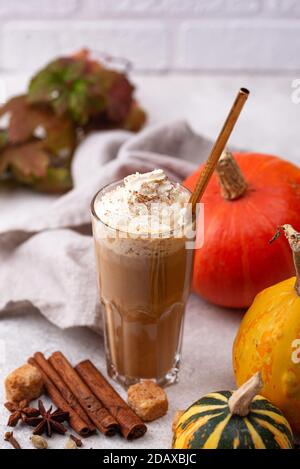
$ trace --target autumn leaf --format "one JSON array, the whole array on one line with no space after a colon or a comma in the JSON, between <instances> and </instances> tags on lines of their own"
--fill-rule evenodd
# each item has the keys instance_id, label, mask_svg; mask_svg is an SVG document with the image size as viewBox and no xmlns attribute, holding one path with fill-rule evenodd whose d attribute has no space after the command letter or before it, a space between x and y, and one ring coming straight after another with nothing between
<instances>
[{"instance_id":1,"label":"autumn leaf","mask_svg":"<svg viewBox=\"0 0 300 469\"><path fill-rule=\"evenodd\" d=\"M126 117L129 111L132 99L133 87L124 74L104 67L98 62L91 60L86 52L72 57L59 58L52 62L33 77L29 85L28 98L31 103L46 103L51 106L58 115L69 114L73 120L81 125L88 124L89 119L98 114L102 114L104 119L108 119L116 123L122 122Z\"/></svg>"},{"instance_id":2,"label":"autumn leaf","mask_svg":"<svg viewBox=\"0 0 300 469\"><path fill-rule=\"evenodd\" d=\"M10 176L20 183L43 187L52 192L64 191L71 187L70 165L73 153L77 143L77 136L76 129L72 121L65 116L57 117L52 110L44 105L40 106L29 104L26 96L17 96L8 101L0 110L0 117L8 115L7 128L0 130L0 175ZM55 171L51 172L51 166L55 166Z\"/></svg>"},{"instance_id":3,"label":"autumn leaf","mask_svg":"<svg viewBox=\"0 0 300 469\"><path fill-rule=\"evenodd\" d=\"M6 118L8 123L7 127L7 133L8 141L12 143L19 143L27 140L32 135L34 130L36 126L36 114L34 110L31 111L31 115L28 115L28 106L26 100L26 96L17 96L9 100L7 103L0 107L0 114L1 118Z\"/></svg>"},{"instance_id":4,"label":"autumn leaf","mask_svg":"<svg viewBox=\"0 0 300 469\"><path fill-rule=\"evenodd\" d=\"M120 123L124 121L128 115L131 106L132 100L132 96L133 88L132 86L125 77L119 74L115 74L115 75L112 79L111 85L107 91L107 114L109 119L113 122Z\"/></svg>"},{"instance_id":5,"label":"autumn leaf","mask_svg":"<svg viewBox=\"0 0 300 469\"><path fill-rule=\"evenodd\" d=\"M2 154L1 151L6 147L8 139L7 132L5 129L1 129L0 131L0 181L1 179L1 175L3 175L7 170L7 161L5 160L4 159Z\"/></svg>"},{"instance_id":6,"label":"autumn leaf","mask_svg":"<svg viewBox=\"0 0 300 469\"><path fill-rule=\"evenodd\" d=\"M8 133L6 129L0 129L0 151L7 145L8 141Z\"/></svg>"},{"instance_id":7,"label":"autumn leaf","mask_svg":"<svg viewBox=\"0 0 300 469\"><path fill-rule=\"evenodd\" d=\"M45 151L41 142L35 142L8 148L0 154L0 176L5 171L10 171L14 178L20 183L28 185L29 184L35 189L42 192L53 193L61 193L70 190L72 186L72 181L70 169L70 164L62 163L60 159L51 155Z\"/></svg>"},{"instance_id":8,"label":"autumn leaf","mask_svg":"<svg viewBox=\"0 0 300 469\"><path fill-rule=\"evenodd\" d=\"M24 142L31 138L45 141L50 148L58 151L63 147L69 147L71 151L76 146L76 133L75 128L71 121L65 117L58 118L51 109L43 106L31 105L27 102L27 97L23 95L12 98L4 105L0 109L0 117L8 115L7 139L9 143L16 144ZM0 140L0 149L1 147L1 138ZM55 140L58 143L54 144Z\"/></svg>"},{"instance_id":9,"label":"autumn leaf","mask_svg":"<svg viewBox=\"0 0 300 469\"><path fill-rule=\"evenodd\" d=\"M89 89L90 85L88 76L84 77L86 60L83 58L62 57L52 62L33 77L30 83L28 93L28 98L31 103L46 103L50 105L58 116L69 113L73 119L77 122L85 123L88 118L88 102L93 91Z\"/></svg>"},{"instance_id":10,"label":"autumn leaf","mask_svg":"<svg viewBox=\"0 0 300 469\"><path fill-rule=\"evenodd\" d=\"M146 114L133 99L134 88L125 73L114 70L91 58L87 50L83 50L72 56L59 58L51 62L36 74L30 82L27 95L15 96L0 107L0 180L11 179L40 191L56 193L64 192L72 188L71 163L78 142L91 130L122 128L136 132L145 124Z\"/></svg>"},{"instance_id":11,"label":"autumn leaf","mask_svg":"<svg viewBox=\"0 0 300 469\"><path fill-rule=\"evenodd\" d=\"M20 146L8 147L5 150L1 152L0 157L1 164L0 165L2 172L10 170L20 182L28 182L45 176L46 174L49 163L49 158L42 146L41 142L31 142Z\"/></svg>"},{"instance_id":12,"label":"autumn leaf","mask_svg":"<svg viewBox=\"0 0 300 469\"><path fill-rule=\"evenodd\" d=\"M139 131L143 126L145 123L147 117L145 112L136 102L132 102L132 104L128 114L123 124L123 128L130 131L135 132Z\"/></svg>"}]
</instances>

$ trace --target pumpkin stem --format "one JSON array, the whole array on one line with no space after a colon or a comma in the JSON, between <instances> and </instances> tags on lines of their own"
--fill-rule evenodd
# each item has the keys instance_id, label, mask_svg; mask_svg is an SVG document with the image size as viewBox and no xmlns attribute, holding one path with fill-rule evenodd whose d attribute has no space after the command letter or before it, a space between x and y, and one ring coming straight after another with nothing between
<instances>
[{"instance_id":1,"label":"pumpkin stem","mask_svg":"<svg viewBox=\"0 0 300 469\"><path fill-rule=\"evenodd\" d=\"M217 174L221 188L221 192L223 197L228 200L235 200L243 196L248 186L241 171L241 170L233 156L232 153L225 149L222 154L216 168Z\"/></svg>"},{"instance_id":2,"label":"pumpkin stem","mask_svg":"<svg viewBox=\"0 0 300 469\"><path fill-rule=\"evenodd\" d=\"M282 230L288 240L293 253L293 256L296 273L296 278L295 289L298 296L300 296L300 235L290 224L286 224L279 227L275 235L270 241L271 242L277 239L280 235Z\"/></svg>"},{"instance_id":3,"label":"pumpkin stem","mask_svg":"<svg viewBox=\"0 0 300 469\"><path fill-rule=\"evenodd\" d=\"M263 383L261 375L261 372L257 372L256 374L235 391L233 393L228 402L229 409L231 414L236 415L243 417L247 416L250 411L250 408L252 401L262 388L263 387Z\"/></svg>"}]
</instances>

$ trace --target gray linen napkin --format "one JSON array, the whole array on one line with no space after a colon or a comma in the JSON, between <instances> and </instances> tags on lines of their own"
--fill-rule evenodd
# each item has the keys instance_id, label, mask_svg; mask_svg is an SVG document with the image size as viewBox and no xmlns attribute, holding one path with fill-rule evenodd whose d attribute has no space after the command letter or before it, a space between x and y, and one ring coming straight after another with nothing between
<instances>
[{"instance_id":1,"label":"gray linen napkin","mask_svg":"<svg viewBox=\"0 0 300 469\"><path fill-rule=\"evenodd\" d=\"M148 128L136 135L122 131L95 133L86 138L77 150L72 167L74 182L74 189L57 199L47 211L41 212L40 216L30 217L30 207L23 217L12 221L10 226L0 232L0 311L7 313L37 308L48 320L62 328L77 326L87 326L99 331L102 325L97 289L93 241L91 236L90 217L90 203L93 196L101 187L137 171L144 172L159 168L163 168L170 178L180 181L192 172L207 156L211 147L211 142L193 132L191 128L182 120L171 124Z\"/></svg>"}]
</instances>

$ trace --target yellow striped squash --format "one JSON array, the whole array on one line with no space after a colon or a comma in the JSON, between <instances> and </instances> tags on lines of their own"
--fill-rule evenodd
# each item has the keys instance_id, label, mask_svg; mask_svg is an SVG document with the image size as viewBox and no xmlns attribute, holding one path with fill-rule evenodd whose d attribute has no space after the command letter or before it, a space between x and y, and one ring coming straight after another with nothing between
<instances>
[{"instance_id":1,"label":"yellow striped squash","mask_svg":"<svg viewBox=\"0 0 300 469\"><path fill-rule=\"evenodd\" d=\"M175 427L172 448L177 449L293 449L293 435L289 424L279 409L272 405L270 401L259 395L255 396L251 402L248 414L243 416L232 413L229 406L229 399L233 395L233 391L221 391L208 394L197 401L181 415Z\"/></svg>"}]
</instances>

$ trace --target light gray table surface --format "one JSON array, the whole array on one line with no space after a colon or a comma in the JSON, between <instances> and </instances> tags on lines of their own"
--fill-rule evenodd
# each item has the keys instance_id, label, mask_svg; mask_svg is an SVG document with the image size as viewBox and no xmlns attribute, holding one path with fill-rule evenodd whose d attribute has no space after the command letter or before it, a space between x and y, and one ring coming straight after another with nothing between
<instances>
[{"instance_id":1,"label":"light gray table surface","mask_svg":"<svg viewBox=\"0 0 300 469\"><path fill-rule=\"evenodd\" d=\"M138 89L138 98L150 114L149 124L184 118L188 120L195 130L214 139L219 131L237 89L242 85L251 89L251 95L232 137L231 143L260 152L275 154L300 164L300 105L292 102L292 81L296 76L236 76L183 75L133 76ZM241 316L241 312L226 310L205 304L192 294L190 301L198 303L191 314L187 308L183 347L183 357L179 383L167 389L169 400L169 412L164 418L150 424L146 436L130 443L117 436L106 438L98 434L85 440L84 448L169 448L171 441L171 422L175 410L184 408L205 393L213 390L233 388L234 384L231 363L231 347ZM48 354L60 348L74 363L88 357L104 372L105 364L102 337L86 329L60 330L48 322L38 312L27 314L4 316L0 319L0 379L2 384L8 372L24 363L33 352L40 350ZM28 191L0 191L0 228L4 228L11 218L23 213L30 203L31 210L37 213L52 203L53 197L33 194ZM27 76L4 76L8 94L24 91ZM3 439L8 413L3 407L4 397L3 388L1 384L0 397L0 448L11 448ZM15 434L24 448L30 448L30 429L19 426L15 430ZM51 449L64 447L65 437L55 436L49 441ZM117 386L123 397L127 394Z\"/></svg>"}]
</instances>

